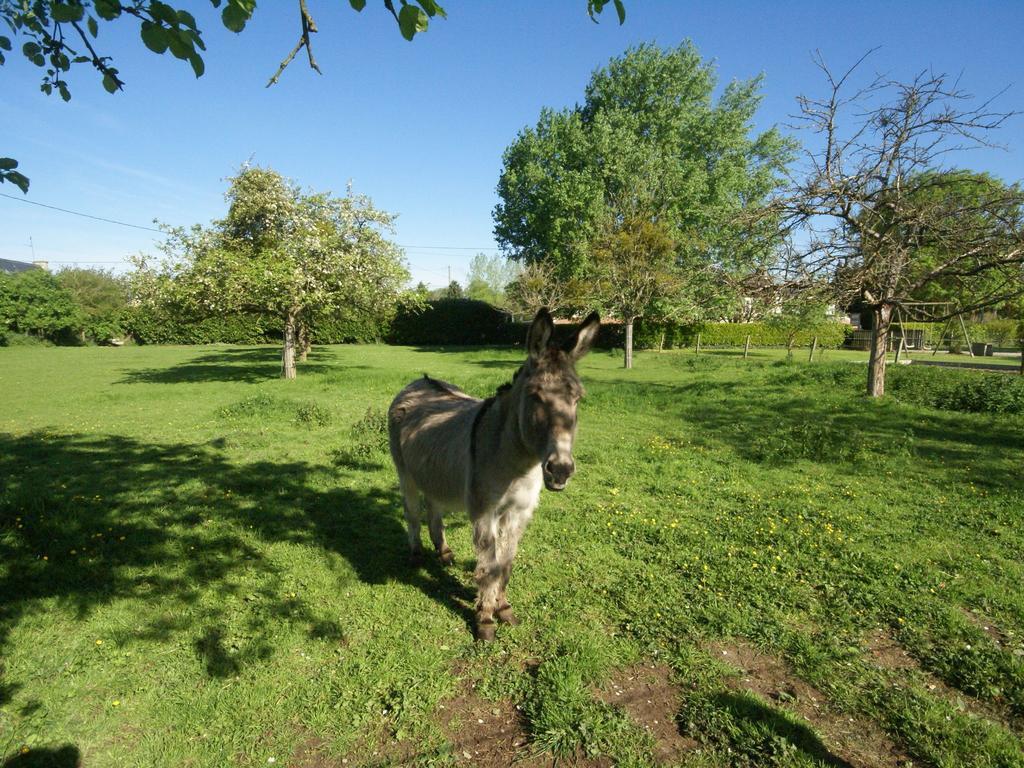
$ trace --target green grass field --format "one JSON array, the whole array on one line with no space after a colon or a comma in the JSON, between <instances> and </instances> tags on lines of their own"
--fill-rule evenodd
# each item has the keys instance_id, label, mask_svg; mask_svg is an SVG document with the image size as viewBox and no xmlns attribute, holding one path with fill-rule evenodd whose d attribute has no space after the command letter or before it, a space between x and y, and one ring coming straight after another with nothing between
<instances>
[{"instance_id":1,"label":"green grass field","mask_svg":"<svg viewBox=\"0 0 1024 768\"><path fill-rule=\"evenodd\" d=\"M521 354L510 350L436 350L363 346L316 348L294 382L278 381L276 348L214 347L0 348L0 765L15 766L297 766L568 764L726 766L1024 766L1024 418L944 412L861 397L864 354L829 352L821 364L764 351L745 361L734 354L641 353L630 373L612 353L593 353L579 367L589 394L581 405L576 476L564 494L545 493L520 549L509 594L523 622L487 646L472 642L471 532L463 519L448 520L455 566L407 567L404 528L392 468L368 411L383 411L397 389L426 370L483 397L512 376Z\"/></svg>"}]
</instances>

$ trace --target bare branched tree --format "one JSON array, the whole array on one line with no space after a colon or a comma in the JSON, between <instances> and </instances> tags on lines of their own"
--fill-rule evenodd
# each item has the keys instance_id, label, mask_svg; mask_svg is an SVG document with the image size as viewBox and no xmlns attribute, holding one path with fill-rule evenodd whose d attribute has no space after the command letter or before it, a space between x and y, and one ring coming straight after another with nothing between
<instances>
[{"instance_id":1,"label":"bare branched tree","mask_svg":"<svg viewBox=\"0 0 1024 768\"><path fill-rule=\"evenodd\" d=\"M530 317L542 308L547 308L552 314L557 316L574 307L579 301L580 288L577 281L559 278L555 263L538 261L530 264L522 269L516 278L506 288L506 300L511 311L516 315Z\"/></svg>"},{"instance_id":2,"label":"bare branched tree","mask_svg":"<svg viewBox=\"0 0 1024 768\"><path fill-rule=\"evenodd\" d=\"M950 77L925 70L906 83L879 76L858 90L850 82L867 55L837 77L818 54L815 61L828 83L825 98L799 97L798 126L815 135L815 144L805 152L801 178L793 181L785 197L777 200L772 213L782 216L789 234L802 244L802 259L808 275L828 280L834 286L837 302L847 304L859 298L874 317L867 392L874 397L884 394L885 364L890 324L896 308L940 286L956 297L950 315L995 305L1024 292L1024 194L1018 184L1008 185L990 176L957 170L950 160L956 153L972 148L997 146L989 137L1016 113L995 111L992 98L979 104Z\"/></svg>"}]
</instances>

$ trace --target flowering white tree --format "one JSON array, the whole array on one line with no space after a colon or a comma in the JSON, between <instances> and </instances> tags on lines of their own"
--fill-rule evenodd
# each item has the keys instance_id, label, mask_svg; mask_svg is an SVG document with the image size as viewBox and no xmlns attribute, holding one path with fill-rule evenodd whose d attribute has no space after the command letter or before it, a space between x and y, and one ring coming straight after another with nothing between
<instances>
[{"instance_id":1,"label":"flowering white tree","mask_svg":"<svg viewBox=\"0 0 1024 768\"><path fill-rule=\"evenodd\" d=\"M271 169L246 167L230 180L228 216L209 227L171 228L163 248L165 259L154 269L141 259L135 281L140 299L162 299L203 313L264 312L280 319L283 335L282 378L295 378L297 345L302 323L318 313L347 314L378 317L394 310L402 287L409 277L399 247L385 237L392 229L395 215L376 209L368 197L348 192L340 199L327 193L306 193Z\"/></svg>"}]
</instances>

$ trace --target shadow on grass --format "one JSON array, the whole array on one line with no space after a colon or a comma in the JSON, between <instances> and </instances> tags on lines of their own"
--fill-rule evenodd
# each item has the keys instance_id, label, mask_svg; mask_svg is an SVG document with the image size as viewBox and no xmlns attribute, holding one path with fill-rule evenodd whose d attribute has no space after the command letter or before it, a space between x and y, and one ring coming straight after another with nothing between
<instances>
[{"instance_id":1,"label":"shadow on grass","mask_svg":"<svg viewBox=\"0 0 1024 768\"><path fill-rule=\"evenodd\" d=\"M281 369L281 351L279 347L259 346L253 347L219 349L193 358L178 365L156 368L126 370L119 384L152 383L191 383L229 381L234 382L259 383L279 377ZM297 363L298 375L321 374L338 368L326 363L328 352L314 348L306 362Z\"/></svg>"},{"instance_id":2,"label":"shadow on grass","mask_svg":"<svg viewBox=\"0 0 1024 768\"><path fill-rule=\"evenodd\" d=\"M753 753L762 758L767 755L776 755L780 758L786 758L786 764L796 763L797 752L821 764L838 768L853 768L852 764L830 751L809 726L791 720L774 708L749 695L729 692L716 695L713 701L715 708L728 714L749 738L757 744Z\"/></svg>"},{"instance_id":3,"label":"shadow on grass","mask_svg":"<svg viewBox=\"0 0 1024 768\"><path fill-rule=\"evenodd\" d=\"M70 745L54 748L47 747L30 749L25 753L18 752L5 759L0 764L0 768L78 768L81 764L81 754L77 747Z\"/></svg>"},{"instance_id":4,"label":"shadow on grass","mask_svg":"<svg viewBox=\"0 0 1024 768\"><path fill-rule=\"evenodd\" d=\"M59 607L83 620L97 607L121 599L137 599L150 606L149 623L124 632L114 641L165 640L176 634L190 636L198 661L211 677L226 677L273 654L272 624L284 622L304 627L309 637L344 639L347 628L288 590L287 575L250 542L249 529L262 541L304 544L341 555L364 584L404 583L419 589L470 625L472 613L468 592L453 574L440 568L409 569L398 492L339 488L339 469L296 462L233 464L212 446L181 444L150 445L122 436L32 434L0 437L0 560L0 658L12 629L24 618ZM0 695L7 700L16 688L0 668ZM251 606L239 629L239 604ZM201 599L212 590L217 601Z\"/></svg>"},{"instance_id":5,"label":"shadow on grass","mask_svg":"<svg viewBox=\"0 0 1024 768\"><path fill-rule=\"evenodd\" d=\"M837 380L830 380L830 371L783 370L770 372L761 382L748 382L740 389L732 382L699 382L679 386L674 392L695 398L681 397L676 403L686 421L693 425L706 442L726 445L738 455L751 462L785 464L804 459L822 463L845 462L852 458L884 468L895 458L912 472L914 460L931 467L943 465L955 480L969 481L979 486L1003 489L1024 488L1024 478L1018 468L1019 455L1024 449L1024 433L1017 418L967 414L910 406L893 400L873 401L852 388L845 369L833 369ZM801 391L800 384L814 387Z\"/></svg>"}]
</instances>

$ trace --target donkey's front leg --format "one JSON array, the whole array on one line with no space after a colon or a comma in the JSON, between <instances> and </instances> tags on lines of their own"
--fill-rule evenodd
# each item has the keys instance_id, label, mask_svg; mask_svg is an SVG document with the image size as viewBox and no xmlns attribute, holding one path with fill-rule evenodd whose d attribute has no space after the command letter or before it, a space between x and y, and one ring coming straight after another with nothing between
<instances>
[{"instance_id":1,"label":"donkey's front leg","mask_svg":"<svg viewBox=\"0 0 1024 768\"><path fill-rule=\"evenodd\" d=\"M474 544L477 560L474 576L478 589L476 608L476 636L478 640L485 641L493 640L495 635L495 614L499 606L498 597L502 582L502 567L498 560L496 522L492 513L488 512L483 514L474 521Z\"/></svg>"},{"instance_id":2,"label":"donkey's front leg","mask_svg":"<svg viewBox=\"0 0 1024 768\"><path fill-rule=\"evenodd\" d=\"M510 577L512 562L511 557L501 565L501 572L500 585L498 595L498 606L496 612L497 619L502 622L512 625L519 625L519 620L514 613L506 594L507 587Z\"/></svg>"},{"instance_id":3,"label":"donkey's front leg","mask_svg":"<svg viewBox=\"0 0 1024 768\"><path fill-rule=\"evenodd\" d=\"M514 625L519 623L507 598L506 591L510 578L513 561L517 552L519 542L532 514L532 510L513 510L505 515L498 543L498 558L501 569L500 583L498 595L497 619L503 622Z\"/></svg>"}]
</instances>

